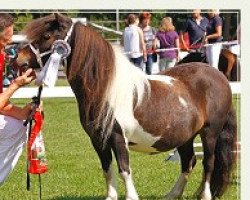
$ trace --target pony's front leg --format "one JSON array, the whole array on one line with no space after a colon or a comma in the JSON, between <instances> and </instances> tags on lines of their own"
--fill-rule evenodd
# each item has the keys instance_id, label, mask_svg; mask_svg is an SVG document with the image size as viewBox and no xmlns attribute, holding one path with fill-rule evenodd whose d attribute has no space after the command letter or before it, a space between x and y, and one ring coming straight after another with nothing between
<instances>
[{"instance_id":1,"label":"pony's front leg","mask_svg":"<svg viewBox=\"0 0 250 200\"><path fill-rule=\"evenodd\" d=\"M111 162L112 164L112 156L111 147L109 142L108 142L103 149L101 146L99 141L98 143L98 139L92 139L92 143L98 155L101 162L103 171L104 177L106 181L107 189L107 196L105 200L116 200L118 199L116 181L115 176L113 172Z\"/></svg>"},{"instance_id":2,"label":"pony's front leg","mask_svg":"<svg viewBox=\"0 0 250 200\"><path fill-rule=\"evenodd\" d=\"M107 198L104 200L115 200L119 199L117 197L117 189L116 191L117 186L115 176L113 172L112 166L110 166L109 170L106 172L104 169L104 176L106 181L107 187Z\"/></svg>"},{"instance_id":3,"label":"pony's front leg","mask_svg":"<svg viewBox=\"0 0 250 200\"><path fill-rule=\"evenodd\" d=\"M126 190L126 200L139 200L139 198L133 183L131 171L129 165L129 150L128 150L124 136L122 134L121 130L118 132L117 130L111 137L111 143L112 149L115 155L117 161L119 172L125 184Z\"/></svg>"}]
</instances>

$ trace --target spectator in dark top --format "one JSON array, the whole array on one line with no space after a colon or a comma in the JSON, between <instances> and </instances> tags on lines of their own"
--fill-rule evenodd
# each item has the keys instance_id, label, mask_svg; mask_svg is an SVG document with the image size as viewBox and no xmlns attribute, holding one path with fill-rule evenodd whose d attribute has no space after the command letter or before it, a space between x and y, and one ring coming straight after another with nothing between
<instances>
[{"instance_id":1,"label":"spectator in dark top","mask_svg":"<svg viewBox=\"0 0 250 200\"><path fill-rule=\"evenodd\" d=\"M142 29L144 38L144 42L146 46L147 57L147 61L145 62L146 68L146 73L150 75L152 72L152 68L153 62L152 55L156 47L155 39L156 31L153 27L150 26L151 14L147 12L142 12L139 16L139 27Z\"/></svg>"},{"instance_id":2,"label":"spectator in dark top","mask_svg":"<svg viewBox=\"0 0 250 200\"><path fill-rule=\"evenodd\" d=\"M156 37L160 44L160 49L180 48L179 47L179 38L174 26L172 22L172 18L168 17L165 17L161 22L161 26L160 24L159 31L156 33ZM160 57L159 66L159 70L162 71L169 67L173 67L175 64L179 59L179 50L166 50L168 51L163 51L159 53Z\"/></svg>"},{"instance_id":3,"label":"spectator in dark top","mask_svg":"<svg viewBox=\"0 0 250 200\"><path fill-rule=\"evenodd\" d=\"M208 14L208 18L209 22L207 28L206 41L211 44L212 43L221 42L223 38L222 35L222 27L223 23L222 19L219 15L219 11L217 10L210 10Z\"/></svg>"},{"instance_id":4,"label":"spectator in dark top","mask_svg":"<svg viewBox=\"0 0 250 200\"><path fill-rule=\"evenodd\" d=\"M184 30L180 32L180 39L184 46L185 50L194 49L199 48L202 42L202 41L206 34L208 23L208 19L204 17L201 16L201 10L199 9L195 9L194 11L193 9L192 17L187 19L187 20L184 26ZM189 36L190 46L188 47L185 42L183 38L183 33L186 32L187 32Z\"/></svg>"},{"instance_id":5,"label":"spectator in dark top","mask_svg":"<svg viewBox=\"0 0 250 200\"><path fill-rule=\"evenodd\" d=\"M205 39L206 43L212 44L214 45L210 45L206 46L206 54L207 60L210 65L210 66L214 67L218 69L218 65L220 52L222 47L222 44L217 42L221 42L223 38L222 35L222 27L223 23L222 19L219 15L219 10L215 9L213 10L209 10L208 17L209 22L207 28L207 34Z\"/></svg>"}]
</instances>

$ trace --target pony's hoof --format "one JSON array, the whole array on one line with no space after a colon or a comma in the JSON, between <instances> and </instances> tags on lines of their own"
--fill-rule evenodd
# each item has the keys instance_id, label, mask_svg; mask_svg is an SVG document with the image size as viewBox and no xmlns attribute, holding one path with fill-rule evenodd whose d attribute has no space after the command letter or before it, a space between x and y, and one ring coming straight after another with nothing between
<instances>
[{"instance_id":1,"label":"pony's hoof","mask_svg":"<svg viewBox=\"0 0 250 200\"><path fill-rule=\"evenodd\" d=\"M118 198L116 197L108 197L104 200L118 200Z\"/></svg>"},{"instance_id":2,"label":"pony's hoof","mask_svg":"<svg viewBox=\"0 0 250 200\"><path fill-rule=\"evenodd\" d=\"M176 194L172 193L168 193L165 197L165 200L172 200L177 199L181 197L181 195Z\"/></svg>"},{"instance_id":3,"label":"pony's hoof","mask_svg":"<svg viewBox=\"0 0 250 200\"><path fill-rule=\"evenodd\" d=\"M203 195L201 198L201 200L212 200L212 199L211 195L206 195L208 196Z\"/></svg>"},{"instance_id":4,"label":"pony's hoof","mask_svg":"<svg viewBox=\"0 0 250 200\"><path fill-rule=\"evenodd\" d=\"M126 200L139 200L139 197L137 196L133 197L126 197Z\"/></svg>"},{"instance_id":5,"label":"pony's hoof","mask_svg":"<svg viewBox=\"0 0 250 200\"><path fill-rule=\"evenodd\" d=\"M139 198L126 198L126 200L139 200Z\"/></svg>"}]
</instances>

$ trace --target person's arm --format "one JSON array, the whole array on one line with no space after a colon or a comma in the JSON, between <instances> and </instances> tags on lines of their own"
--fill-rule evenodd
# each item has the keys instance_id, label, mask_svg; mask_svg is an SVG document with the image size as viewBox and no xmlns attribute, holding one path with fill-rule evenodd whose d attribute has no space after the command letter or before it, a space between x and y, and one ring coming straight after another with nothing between
<instances>
[{"instance_id":1,"label":"person's arm","mask_svg":"<svg viewBox=\"0 0 250 200\"><path fill-rule=\"evenodd\" d=\"M187 19L183 27L185 27L180 31L179 44L180 42L183 46L183 50L185 51L189 51L189 49L188 45L184 39L184 34L187 33L188 33L189 25L189 19Z\"/></svg>"},{"instance_id":2,"label":"person's arm","mask_svg":"<svg viewBox=\"0 0 250 200\"><path fill-rule=\"evenodd\" d=\"M216 16L215 19L215 33L211 34L206 36L205 40L208 41L212 39L216 39L221 37L222 35L222 23L223 25L222 19L218 16Z\"/></svg>"},{"instance_id":3,"label":"person's arm","mask_svg":"<svg viewBox=\"0 0 250 200\"><path fill-rule=\"evenodd\" d=\"M146 46L144 40L143 31L139 28L138 27L139 37L140 43L142 50L144 61L145 63L147 60L147 55Z\"/></svg>"},{"instance_id":4,"label":"person's arm","mask_svg":"<svg viewBox=\"0 0 250 200\"><path fill-rule=\"evenodd\" d=\"M157 43L158 41L156 37L155 38L152 43L152 46L153 54L157 48Z\"/></svg>"},{"instance_id":5,"label":"person's arm","mask_svg":"<svg viewBox=\"0 0 250 200\"><path fill-rule=\"evenodd\" d=\"M153 54L157 48L157 39L156 35L157 33L155 29L156 28L152 28L152 31L154 38L152 42L152 46Z\"/></svg>"},{"instance_id":6,"label":"person's arm","mask_svg":"<svg viewBox=\"0 0 250 200\"><path fill-rule=\"evenodd\" d=\"M18 107L16 106L10 103L6 105L0 112L3 115L12 117L19 120L23 120L27 119L27 118L30 113L32 109L32 104L30 103L23 107L24 108Z\"/></svg>"},{"instance_id":7,"label":"person's arm","mask_svg":"<svg viewBox=\"0 0 250 200\"><path fill-rule=\"evenodd\" d=\"M9 102L10 97L12 96L15 91L20 87L18 86L15 82L11 84L4 92L0 94L0 112L1 112L3 108L4 110L4 108Z\"/></svg>"},{"instance_id":8,"label":"person's arm","mask_svg":"<svg viewBox=\"0 0 250 200\"><path fill-rule=\"evenodd\" d=\"M206 40L215 39L216 39L222 36L222 26L220 25L218 26L216 26L215 29L215 33L211 34L212 35L207 35L206 38Z\"/></svg>"},{"instance_id":9,"label":"person's arm","mask_svg":"<svg viewBox=\"0 0 250 200\"><path fill-rule=\"evenodd\" d=\"M16 78L13 82L4 92L0 94L0 112L1 114L11 116L17 119L26 119L26 118L29 113L31 109L31 105L28 104L28 105L23 108L20 108L9 103L9 100L15 91L19 89L20 87L29 83L35 78L31 76L30 76L32 72L32 69L28 69L23 75Z\"/></svg>"},{"instance_id":10,"label":"person's arm","mask_svg":"<svg viewBox=\"0 0 250 200\"><path fill-rule=\"evenodd\" d=\"M180 59L180 50L179 37L176 37L175 42L175 47L178 48L177 51L177 59L176 57L178 63Z\"/></svg>"}]
</instances>

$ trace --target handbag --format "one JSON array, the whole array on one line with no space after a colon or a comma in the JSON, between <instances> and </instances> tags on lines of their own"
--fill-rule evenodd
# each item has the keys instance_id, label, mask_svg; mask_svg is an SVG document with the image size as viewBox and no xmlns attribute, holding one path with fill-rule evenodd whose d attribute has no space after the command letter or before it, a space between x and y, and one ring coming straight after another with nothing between
<instances>
[{"instance_id":1,"label":"handbag","mask_svg":"<svg viewBox=\"0 0 250 200\"><path fill-rule=\"evenodd\" d=\"M157 61L157 57L158 57L157 53L153 53L152 55L152 59L155 64Z\"/></svg>"}]
</instances>

